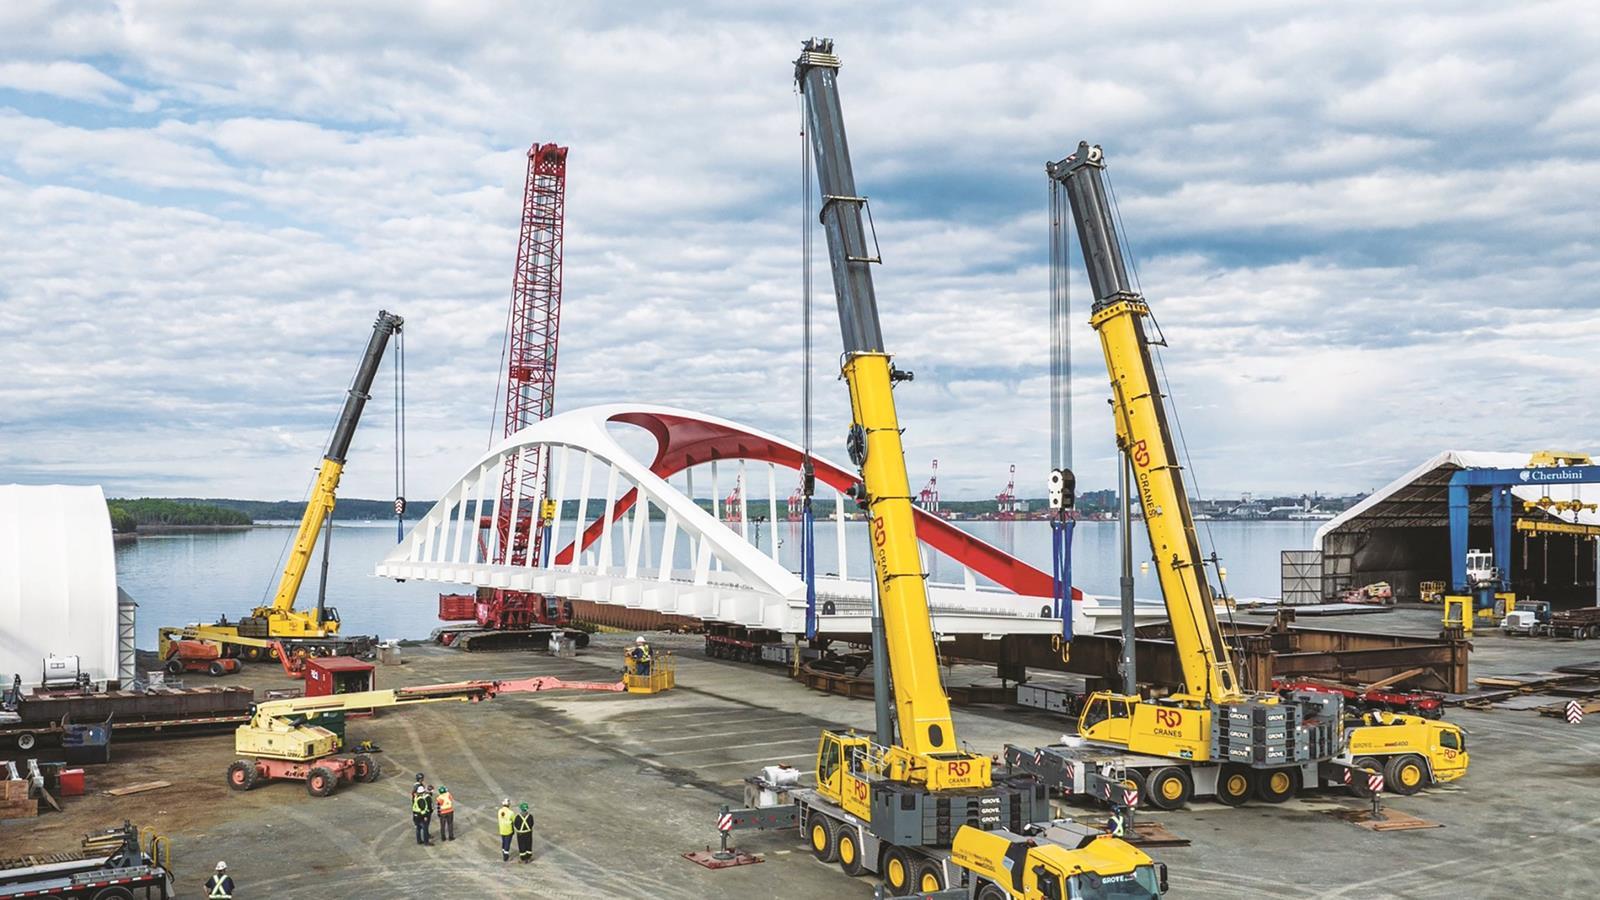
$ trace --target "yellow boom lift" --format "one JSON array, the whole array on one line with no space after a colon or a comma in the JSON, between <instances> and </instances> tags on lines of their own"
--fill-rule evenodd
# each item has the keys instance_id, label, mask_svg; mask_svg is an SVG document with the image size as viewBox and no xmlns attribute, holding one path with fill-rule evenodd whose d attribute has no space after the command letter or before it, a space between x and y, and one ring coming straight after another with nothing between
<instances>
[{"instance_id":1,"label":"yellow boom lift","mask_svg":"<svg viewBox=\"0 0 1600 900\"><path fill-rule=\"evenodd\" d=\"M1168 810L1184 806L1193 795L1208 795L1234 806L1254 796L1265 802L1284 802L1303 785L1342 780L1350 760L1340 695L1308 692L1270 693L1242 689L1216 614L1216 596L1207 577L1178 454L1158 380L1146 323L1150 308L1129 277L1111 209L1101 148L1084 142L1073 156L1051 166L1052 175L1064 184L1094 296L1089 323L1098 334L1110 380L1117 442L1137 490L1183 679L1167 696L1155 698L1104 691L1090 695L1079 718L1079 735L1087 744L1030 749L1006 747L1006 762L1065 790L1103 797L1103 778L1130 785L1137 799ZM1414 718L1415 722L1364 735L1362 763L1388 766L1412 788L1426 780L1451 780L1465 770L1464 738L1457 726Z\"/></svg>"},{"instance_id":2,"label":"yellow boom lift","mask_svg":"<svg viewBox=\"0 0 1600 900\"><path fill-rule=\"evenodd\" d=\"M303 780L311 796L329 796L341 783L376 781L380 773L379 765L368 753L340 754L345 745L344 722L345 713L445 702L479 702L504 694L559 690L624 691L623 682L574 682L544 676L510 681L485 680L267 701L256 705L251 720L236 730L236 751L243 757L229 766L227 777L230 788L244 792L267 780Z\"/></svg>"},{"instance_id":3,"label":"yellow boom lift","mask_svg":"<svg viewBox=\"0 0 1600 900\"><path fill-rule=\"evenodd\" d=\"M380 311L343 407L294 538L271 604L255 608L250 615L229 623L225 617L214 624L189 625L184 629L192 637L244 648L246 658L259 658L268 651L258 644L236 641L239 636L261 640L280 639L293 651L298 648L313 654L370 651L370 639L341 638L338 611L323 604L320 594L315 609L296 610L296 601L318 538L330 526L338 487L350 445L390 338L402 331L404 318L386 311Z\"/></svg>"},{"instance_id":4,"label":"yellow boom lift","mask_svg":"<svg viewBox=\"0 0 1600 900\"><path fill-rule=\"evenodd\" d=\"M1050 814L1043 784L1031 777L993 778L990 758L961 747L941 680L893 393L894 385L912 377L893 366L882 339L870 268L880 258L867 241L864 197L857 195L836 84L840 63L827 39L809 40L795 65L822 196L821 220L826 234L844 345L842 375L848 386L852 415L847 448L863 479L855 498L868 517L882 634L893 701L892 723L879 721L879 743L856 732L823 731L816 756L816 788L782 791L791 802L790 815L779 817L771 806L733 812L733 827L798 823L818 860L838 863L847 874L879 873L892 895L939 892L985 899L1107 897L1115 884L1117 897L1156 897L1164 888L1166 869L1126 842L1098 831L1061 827L1047 834Z\"/></svg>"}]
</instances>

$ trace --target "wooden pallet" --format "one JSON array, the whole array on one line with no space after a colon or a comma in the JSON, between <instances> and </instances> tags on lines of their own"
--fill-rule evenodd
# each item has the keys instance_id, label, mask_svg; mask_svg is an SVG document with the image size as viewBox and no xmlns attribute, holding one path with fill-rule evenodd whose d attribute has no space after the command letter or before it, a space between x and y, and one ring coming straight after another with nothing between
<instances>
[{"instance_id":1,"label":"wooden pallet","mask_svg":"<svg viewBox=\"0 0 1600 900\"><path fill-rule=\"evenodd\" d=\"M1441 823L1424 820L1406 813L1391 809L1382 809L1380 818L1374 818L1370 809L1343 809L1330 812L1329 815L1360 827L1377 832L1413 830L1443 827Z\"/></svg>"},{"instance_id":2,"label":"wooden pallet","mask_svg":"<svg viewBox=\"0 0 1600 900\"><path fill-rule=\"evenodd\" d=\"M1173 847L1190 846L1191 840L1181 837L1168 830L1163 824L1155 822L1141 821L1135 823L1132 834L1127 834L1123 837L1126 842L1140 846L1157 847Z\"/></svg>"},{"instance_id":3,"label":"wooden pallet","mask_svg":"<svg viewBox=\"0 0 1600 900\"><path fill-rule=\"evenodd\" d=\"M1498 688L1514 690L1526 693L1538 692L1553 687L1587 680L1590 676L1581 674L1552 672L1530 672L1478 677L1474 682L1481 688Z\"/></svg>"},{"instance_id":4,"label":"wooden pallet","mask_svg":"<svg viewBox=\"0 0 1600 900\"><path fill-rule=\"evenodd\" d=\"M1560 702L1538 707L1537 710L1540 715L1563 719L1566 717L1566 702ZM1579 701L1579 705L1585 716L1600 712L1600 698L1583 701Z\"/></svg>"}]
</instances>

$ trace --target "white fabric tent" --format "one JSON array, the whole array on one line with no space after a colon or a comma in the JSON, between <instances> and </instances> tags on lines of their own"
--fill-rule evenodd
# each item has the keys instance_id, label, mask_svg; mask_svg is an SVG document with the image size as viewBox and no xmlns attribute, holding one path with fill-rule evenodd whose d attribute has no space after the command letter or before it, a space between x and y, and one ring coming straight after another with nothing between
<instances>
[{"instance_id":1,"label":"white fabric tent","mask_svg":"<svg viewBox=\"0 0 1600 900\"><path fill-rule=\"evenodd\" d=\"M103 492L99 486L27 485L0 485L0 676L9 684L13 672L21 675L25 685L38 685L45 656L79 656L81 669L96 681L118 679L118 597L111 526Z\"/></svg>"}]
</instances>

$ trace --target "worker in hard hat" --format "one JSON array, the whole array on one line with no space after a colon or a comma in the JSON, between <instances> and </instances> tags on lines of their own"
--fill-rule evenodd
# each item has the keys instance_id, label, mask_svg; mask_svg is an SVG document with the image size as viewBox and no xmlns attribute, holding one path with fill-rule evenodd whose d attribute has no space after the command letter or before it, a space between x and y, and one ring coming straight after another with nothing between
<instances>
[{"instance_id":1,"label":"worker in hard hat","mask_svg":"<svg viewBox=\"0 0 1600 900\"><path fill-rule=\"evenodd\" d=\"M502 801L501 806L498 811L498 832L500 836L502 848L502 862L509 861L513 834L514 814L511 808L511 801L507 798Z\"/></svg>"},{"instance_id":2,"label":"worker in hard hat","mask_svg":"<svg viewBox=\"0 0 1600 900\"><path fill-rule=\"evenodd\" d=\"M527 863L532 860L532 839L533 819L529 810L529 804L525 802L520 804L519 810L513 820L513 830L517 840L520 862Z\"/></svg>"},{"instance_id":3,"label":"worker in hard hat","mask_svg":"<svg viewBox=\"0 0 1600 900\"><path fill-rule=\"evenodd\" d=\"M632 664L634 674L641 677L650 675L652 655L650 646L644 637L641 635L636 637L634 645L628 652L627 657Z\"/></svg>"},{"instance_id":4,"label":"worker in hard hat","mask_svg":"<svg viewBox=\"0 0 1600 900\"><path fill-rule=\"evenodd\" d=\"M225 862L219 860L215 867L214 873L206 882L207 898L214 900L229 900L233 897L234 883L228 874Z\"/></svg>"},{"instance_id":5,"label":"worker in hard hat","mask_svg":"<svg viewBox=\"0 0 1600 900\"><path fill-rule=\"evenodd\" d=\"M418 783L414 788L411 801L411 810L416 831L416 840L419 845L432 843L431 838L431 817L433 810L433 800L432 793L425 784Z\"/></svg>"},{"instance_id":6,"label":"worker in hard hat","mask_svg":"<svg viewBox=\"0 0 1600 900\"><path fill-rule=\"evenodd\" d=\"M441 842L453 840L454 836L453 819L454 804L453 797L445 786L440 786L437 790L435 801L435 807L439 817Z\"/></svg>"}]
</instances>

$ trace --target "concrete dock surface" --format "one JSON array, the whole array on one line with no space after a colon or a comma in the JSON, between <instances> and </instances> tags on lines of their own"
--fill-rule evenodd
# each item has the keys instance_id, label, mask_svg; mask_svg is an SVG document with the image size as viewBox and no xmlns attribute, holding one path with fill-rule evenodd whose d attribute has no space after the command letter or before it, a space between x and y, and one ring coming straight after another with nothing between
<instances>
[{"instance_id":1,"label":"concrete dock surface","mask_svg":"<svg viewBox=\"0 0 1600 900\"><path fill-rule=\"evenodd\" d=\"M72 848L81 833L129 820L168 834L183 896L203 896L199 887L218 859L227 861L242 898L415 897L870 897L873 883L813 859L797 832L735 833L737 846L766 856L762 864L709 872L680 856L715 843L717 808L742 801L742 779L767 764L782 762L809 770L821 727L871 729L872 703L811 692L775 669L704 658L699 636L651 635L656 650L673 649L678 661L678 689L658 696L588 693L508 695L480 704L439 703L349 720L348 737L378 741L384 776L376 783L346 785L329 798L310 797L300 783L275 782L243 794L227 788L223 773L234 758L232 733L116 742L112 765L89 768L89 796L67 801L66 811L0 825L0 856ZM1140 812L1193 843L1189 847L1152 849L1150 854L1170 866L1173 897L1600 897L1600 873L1589 859L1599 836L1600 715L1575 726L1527 711L1451 709L1446 718L1467 728L1471 767L1465 780L1387 804L1444 828L1375 834L1330 815L1367 804L1338 791L1234 809L1203 801L1173 813ZM406 647L404 666L379 666L379 687L548 674L575 680L612 680L631 635L601 635L574 660L527 652L468 654L436 647ZM1472 663L1473 676L1536 670L1600 658L1600 642L1515 638L1479 631ZM974 749L997 754L1004 743L1054 743L1071 725L1037 710L957 708L959 737ZM456 795L458 841L415 844L408 797L416 772ZM494 816L501 798L530 803L536 821L533 863L501 862ZM1328 622L1326 628L1436 634L1439 611L1418 609ZM278 670L258 664L233 681L263 690L297 685ZM103 790L155 779L173 785L116 799ZM952 678L986 678L981 669L962 666ZM1104 818L1096 809L1071 809L1086 821Z\"/></svg>"}]
</instances>

